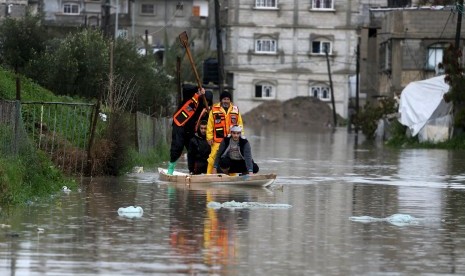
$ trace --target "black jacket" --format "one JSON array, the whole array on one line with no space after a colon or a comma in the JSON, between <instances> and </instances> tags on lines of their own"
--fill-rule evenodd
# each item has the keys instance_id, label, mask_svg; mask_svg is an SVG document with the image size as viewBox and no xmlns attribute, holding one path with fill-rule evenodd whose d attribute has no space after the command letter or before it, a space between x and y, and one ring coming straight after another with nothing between
<instances>
[{"instance_id":1,"label":"black jacket","mask_svg":"<svg viewBox=\"0 0 465 276\"><path fill-rule=\"evenodd\" d=\"M189 172L194 172L195 164L197 162L201 162L206 164L211 151L211 147L208 143L205 136L201 137L199 129L196 134L194 136L190 141L188 149L188 166Z\"/></svg>"},{"instance_id":2,"label":"black jacket","mask_svg":"<svg viewBox=\"0 0 465 276\"><path fill-rule=\"evenodd\" d=\"M240 153L245 161L246 165L248 171L251 172L253 171L253 162L250 143L249 143L247 139L240 137L239 142ZM224 138L219 147L214 164L214 168L218 168L219 164L219 160L226 154L228 153L229 149L230 140L233 139L229 136Z\"/></svg>"}]
</instances>

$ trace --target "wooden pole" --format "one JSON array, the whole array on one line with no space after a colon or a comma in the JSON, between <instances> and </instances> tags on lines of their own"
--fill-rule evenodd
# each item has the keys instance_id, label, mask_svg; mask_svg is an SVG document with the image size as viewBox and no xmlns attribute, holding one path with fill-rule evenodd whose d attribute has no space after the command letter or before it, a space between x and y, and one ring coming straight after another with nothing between
<instances>
[{"instance_id":1,"label":"wooden pole","mask_svg":"<svg viewBox=\"0 0 465 276\"><path fill-rule=\"evenodd\" d=\"M358 38L356 53L356 97L355 110L355 114L359 115L359 84L360 66L360 38ZM358 131L358 127L356 123L355 128L355 132L357 135Z\"/></svg>"},{"instance_id":2,"label":"wooden pole","mask_svg":"<svg viewBox=\"0 0 465 276\"><path fill-rule=\"evenodd\" d=\"M459 0L457 4L458 13L456 29L455 46L456 49L458 50L460 46L460 42L461 28L462 20L463 6L464 0Z\"/></svg>"},{"instance_id":3,"label":"wooden pole","mask_svg":"<svg viewBox=\"0 0 465 276\"><path fill-rule=\"evenodd\" d=\"M21 101L21 84L19 71L19 67L16 63L15 68L15 72L16 90L16 99L17 101Z\"/></svg>"},{"instance_id":4,"label":"wooden pole","mask_svg":"<svg viewBox=\"0 0 465 276\"><path fill-rule=\"evenodd\" d=\"M330 87L332 107L333 113L333 118L334 126L332 127L336 127L337 125L337 118L335 106L335 102L333 89L333 85L331 72L329 60L328 49L325 49L325 53L327 62L328 73L329 77Z\"/></svg>"},{"instance_id":5,"label":"wooden pole","mask_svg":"<svg viewBox=\"0 0 465 276\"><path fill-rule=\"evenodd\" d=\"M216 29L217 49L218 73L218 77L219 93L220 94L223 92L224 88L224 60L223 53L222 38L221 34L220 17L219 19L220 15L219 9L220 10L219 0L215 0L215 25Z\"/></svg>"},{"instance_id":6,"label":"wooden pole","mask_svg":"<svg viewBox=\"0 0 465 276\"><path fill-rule=\"evenodd\" d=\"M187 56L189 60L196 79L198 86L199 90L200 89L202 88L202 84L196 68L195 65L190 49L188 39L187 33L185 32L184 32L180 34L179 37L181 44L185 47ZM205 95L202 96L203 102L205 107L208 107L208 104Z\"/></svg>"}]
</instances>

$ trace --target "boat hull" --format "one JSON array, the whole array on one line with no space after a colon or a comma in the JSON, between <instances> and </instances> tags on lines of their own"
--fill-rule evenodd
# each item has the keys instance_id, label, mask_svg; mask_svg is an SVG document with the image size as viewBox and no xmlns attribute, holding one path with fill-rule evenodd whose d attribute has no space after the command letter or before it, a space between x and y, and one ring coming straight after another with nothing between
<instances>
[{"instance_id":1,"label":"boat hull","mask_svg":"<svg viewBox=\"0 0 465 276\"><path fill-rule=\"evenodd\" d=\"M159 174L159 180L168 182L177 183L193 184L191 183L213 184L243 185L249 186L264 187L271 185L276 179L276 174L273 173L269 174L256 174L242 175L232 176L224 174L213 174L191 175L175 171L172 176L167 174L166 169L158 168Z\"/></svg>"}]
</instances>

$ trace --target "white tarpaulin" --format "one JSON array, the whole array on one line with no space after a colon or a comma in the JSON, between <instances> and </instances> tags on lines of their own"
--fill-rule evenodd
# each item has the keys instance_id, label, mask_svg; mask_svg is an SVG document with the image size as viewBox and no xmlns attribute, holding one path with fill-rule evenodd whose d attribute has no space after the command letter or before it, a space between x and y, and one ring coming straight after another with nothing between
<instances>
[{"instance_id":1,"label":"white tarpaulin","mask_svg":"<svg viewBox=\"0 0 465 276\"><path fill-rule=\"evenodd\" d=\"M412 136L417 135L426 125L431 123L436 125L438 127L437 123L443 121L448 123L448 125L440 125L441 131L448 130L451 121L450 114L452 108L452 104L444 102L443 95L449 91L449 85L444 81L445 75L440 76L420 81L412 82L405 87L401 94L399 107L400 119L401 124L405 125L410 129ZM432 133L433 137L430 139L422 134L422 140L431 140L435 141L444 139L436 139ZM436 120L443 117L450 118L446 120ZM428 128L430 133L434 128Z\"/></svg>"}]
</instances>

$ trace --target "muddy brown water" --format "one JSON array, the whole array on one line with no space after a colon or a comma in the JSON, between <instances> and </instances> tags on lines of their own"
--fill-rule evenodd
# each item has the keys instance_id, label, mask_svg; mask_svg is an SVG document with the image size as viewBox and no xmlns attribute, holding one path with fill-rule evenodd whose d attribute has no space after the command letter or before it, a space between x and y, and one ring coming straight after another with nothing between
<instances>
[{"instance_id":1,"label":"muddy brown water","mask_svg":"<svg viewBox=\"0 0 465 276\"><path fill-rule=\"evenodd\" d=\"M82 179L82 191L60 192L48 200L23 207L0 211L0 224L11 225L0 229L0 275L410 275L425 274L430 275L465 274L465 153L441 150L406 149L396 150L387 148L380 143L369 143L343 129L316 133L264 128L259 130L246 130L247 135L252 144L254 157L263 172L277 172L278 178L269 189L217 186L194 186L175 185L159 182L157 174L146 168L144 173L132 174L119 178ZM291 208L212 209L206 205L213 201L221 203L233 201L239 202L254 202L272 204L290 204ZM420 220L400 226L386 221L359 222L348 219L355 216L387 217L394 214L407 214ZM144 211L142 217L129 219L117 215L118 208L133 205L141 206ZM181 170L187 168L183 158L177 167Z\"/></svg>"}]
</instances>

